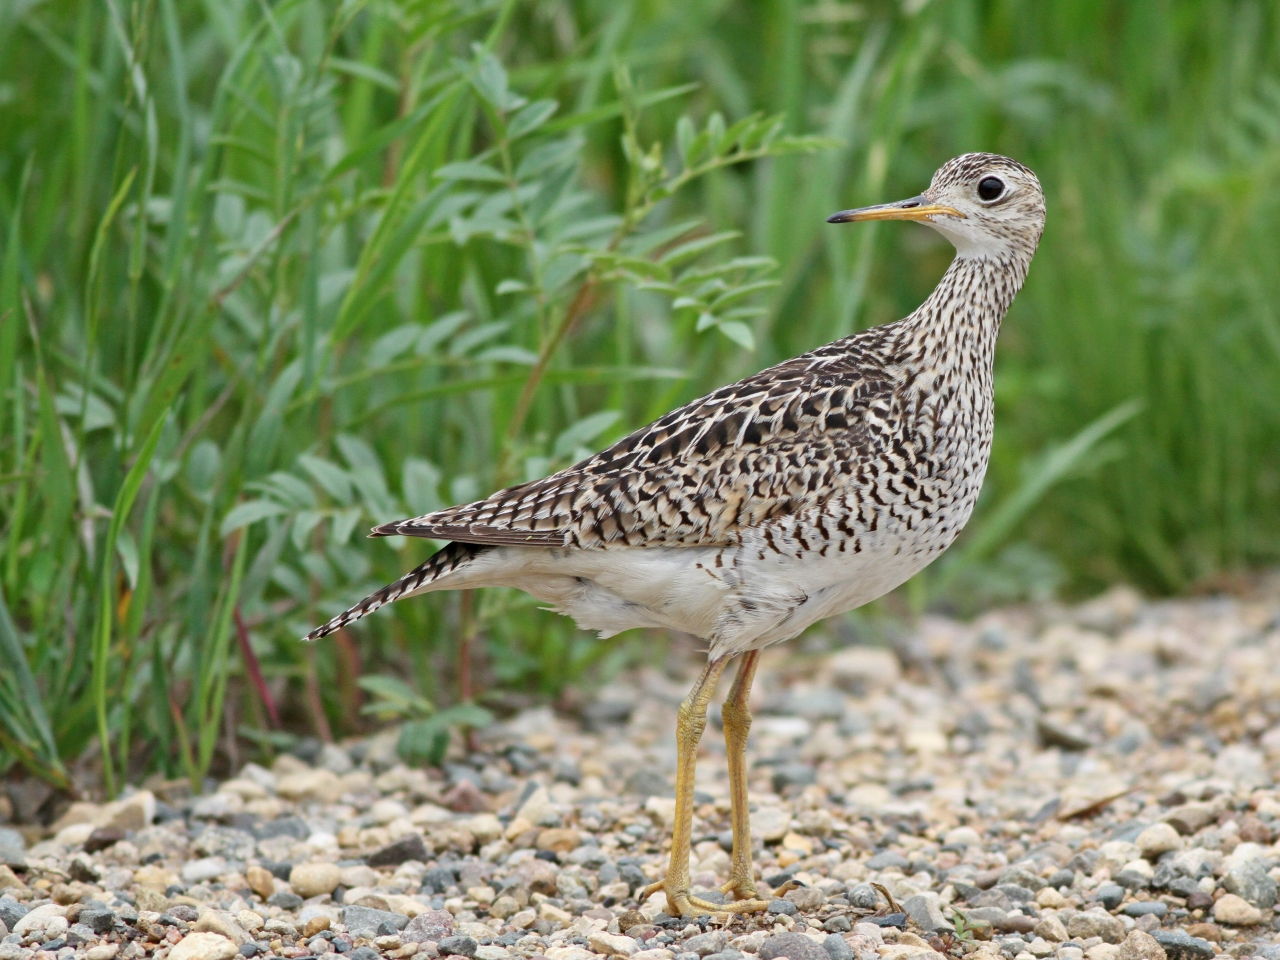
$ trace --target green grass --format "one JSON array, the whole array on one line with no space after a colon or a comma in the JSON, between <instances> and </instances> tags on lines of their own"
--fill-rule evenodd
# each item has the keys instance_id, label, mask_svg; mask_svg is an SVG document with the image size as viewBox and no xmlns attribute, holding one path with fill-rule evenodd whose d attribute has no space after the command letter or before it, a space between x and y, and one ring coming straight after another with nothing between
<instances>
[{"instance_id":1,"label":"green grass","mask_svg":"<svg viewBox=\"0 0 1280 960\"><path fill-rule=\"evenodd\" d=\"M0 768L16 764L58 785L146 769L202 777L238 734L269 749L283 730L329 736L359 728L367 675L395 671L409 683L374 706L429 724L474 659L487 689L551 694L638 646L599 643L505 592L399 604L351 637L309 648L296 635L423 557L425 544L365 542L367 524L426 511L556 467L710 387L913 307L936 281L950 252L927 231L900 226L833 229L821 221L833 210L917 193L942 159L971 148L1008 152L1036 168L1050 197L1047 237L1001 340L997 445L980 513L954 555L909 589L911 601L975 605L1060 588L1082 592L1119 579L1166 592L1280 558L1280 344L1274 265L1280 261L1280 22L1268 2L1242 2L1213 17L1198 2L1029 4L1012 2L656 4L386 0L122 0L85 5L20 2L0 9L0 428Z\"/></svg>"}]
</instances>

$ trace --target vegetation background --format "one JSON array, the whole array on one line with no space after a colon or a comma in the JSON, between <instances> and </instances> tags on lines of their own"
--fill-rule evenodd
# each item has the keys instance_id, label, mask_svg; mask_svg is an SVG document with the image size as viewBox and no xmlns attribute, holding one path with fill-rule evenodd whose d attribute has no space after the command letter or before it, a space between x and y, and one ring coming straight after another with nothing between
<instances>
[{"instance_id":1,"label":"vegetation background","mask_svg":"<svg viewBox=\"0 0 1280 960\"><path fill-rule=\"evenodd\" d=\"M979 514L955 551L897 599L901 611L940 603L965 612L1001 600L1087 592L1120 580L1157 592L1185 590L1280 558L1280 337L1276 277L1280 248L1280 21L1267 0L1208 9L1197 0L1022 2L1015 0L681 0L340 0L12 0L0 5L0 708L0 770L109 790L144 772L192 776L299 735L342 736L377 716L411 720L405 744L429 755L451 723L484 720L478 706L451 707L474 662L481 706L520 694L553 695L627 656L653 655L633 639L601 644L507 591L400 604L334 642L305 647L300 633L427 555L423 542L365 542L364 529L544 473L717 384L913 308L940 276L951 251L928 231L906 226L827 227L830 211L915 194L942 160L973 148L1009 153L1036 168L1049 194L1049 231L1000 342L997 446Z\"/></svg>"}]
</instances>

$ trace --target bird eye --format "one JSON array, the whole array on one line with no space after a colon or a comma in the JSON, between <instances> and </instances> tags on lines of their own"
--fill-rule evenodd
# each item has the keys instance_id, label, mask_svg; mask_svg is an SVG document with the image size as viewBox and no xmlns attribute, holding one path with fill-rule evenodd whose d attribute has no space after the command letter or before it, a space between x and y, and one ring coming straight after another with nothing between
<instances>
[{"instance_id":1,"label":"bird eye","mask_svg":"<svg viewBox=\"0 0 1280 960\"><path fill-rule=\"evenodd\" d=\"M997 177L990 176L984 178L979 182L977 190L980 199L987 201L992 201L1000 197L1004 191L1005 185L1003 181Z\"/></svg>"}]
</instances>

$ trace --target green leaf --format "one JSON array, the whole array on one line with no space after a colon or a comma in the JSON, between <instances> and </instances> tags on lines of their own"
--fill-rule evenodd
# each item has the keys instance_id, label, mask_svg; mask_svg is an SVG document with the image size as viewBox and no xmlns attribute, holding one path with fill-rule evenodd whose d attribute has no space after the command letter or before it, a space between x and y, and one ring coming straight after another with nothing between
<instances>
[{"instance_id":1,"label":"green leaf","mask_svg":"<svg viewBox=\"0 0 1280 960\"><path fill-rule=\"evenodd\" d=\"M283 515L290 509L277 502L263 499L257 499L239 503L226 514L220 528L221 536L225 537L232 532L269 517Z\"/></svg>"},{"instance_id":2,"label":"green leaf","mask_svg":"<svg viewBox=\"0 0 1280 960\"><path fill-rule=\"evenodd\" d=\"M515 140L529 133L542 126L555 113L559 105L555 100L538 100L524 106L514 114L508 127L507 133L508 139Z\"/></svg>"},{"instance_id":3,"label":"green leaf","mask_svg":"<svg viewBox=\"0 0 1280 960\"><path fill-rule=\"evenodd\" d=\"M738 321L722 320L716 325L718 330L736 344L748 350L752 350L756 347L754 334L750 327Z\"/></svg>"},{"instance_id":4,"label":"green leaf","mask_svg":"<svg viewBox=\"0 0 1280 960\"><path fill-rule=\"evenodd\" d=\"M737 238L742 234L736 231L723 231L718 233L697 237L684 243L674 246L659 258L660 262L669 267L683 261L694 257L710 249Z\"/></svg>"},{"instance_id":5,"label":"green leaf","mask_svg":"<svg viewBox=\"0 0 1280 960\"><path fill-rule=\"evenodd\" d=\"M360 507L352 507L335 512L332 517L330 536L332 541L337 544L345 544L349 543L362 515Z\"/></svg>"},{"instance_id":6,"label":"green leaf","mask_svg":"<svg viewBox=\"0 0 1280 960\"><path fill-rule=\"evenodd\" d=\"M500 61L490 52L477 44L473 46L474 65L469 78L473 86L483 99L499 112L506 112L520 106L525 101L510 90L508 76Z\"/></svg>"},{"instance_id":7,"label":"green leaf","mask_svg":"<svg viewBox=\"0 0 1280 960\"><path fill-rule=\"evenodd\" d=\"M506 182L506 177L497 169L487 164L472 160L465 160L446 164L436 169L433 174L437 179L463 181L476 181L502 183Z\"/></svg>"},{"instance_id":8,"label":"green leaf","mask_svg":"<svg viewBox=\"0 0 1280 960\"><path fill-rule=\"evenodd\" d=\"M314 529L327 518L323 510L301 510L292 515L290 527L290 537L295 549L301 551L307 549L309 536Z\"/></svg>"},{"instance_id":9,"label":"green leaf","mask_svg":"<svg viewBox=\"0 0 1280 960\"><path fill-rule=\"evenodd\" d=\"M553 447L553 454L558 457L564 457L592 441L615 423L621 417L621 412L616 410L603 410L585 417L570 426L558 436Z\"/></svg>"},{"instance_id":10,"label":"green leaf","mask_svg":"<svg viewBox=\"0 0 1280 960\"><path fill-rule=\"evenodd\" d=\"M130 589L136 589L138 584L140 564L137 544L129 530L121 528L117 539L116 548L126 580Z\"/></svg>"},{"instance_id":11,"label":"green leaf","mask_svg":"<svg viewBox=\"0 0 1280 960\"><path fill-rule=\"evenodd\" d=\"M348 501L351 495L351 483L348 474L337 465L310 454L302 454L298 459L299 464L323 488L330 498L340 503Z\"/></svg>"},{"instance_id":12,"label":"green leaf","mask_svg":"<svg viewBox=\"0 0 1280 960\"><path fill-rule=\"evenodd\" d=\"M718 313L722 313L724 308L756 293L777 287L780 283L775 277L731 287L715 297L711 303L711 307Z\"/></svg>"},{"instance_id":13,"label":"green leaf","mask_svg":"<svg viewBox=\"0 0 1280 960\"><path fill-rule=\"evenodd\" d=\"M431 703L404 680L390 674L367 674L359 677L356 682L359 687L377 699L362 710L367 713L392 713L402 716L429 713L433 710Z\"/></svg>"},{"instance_id":14,"label":"green leaf","mask_svg":"<svg viewBox=\"0 0 1280 960\"><path fill-rule=\"evenodd\" d=\"M692 120L686 115L682 115L677 121L675 133L678 154L685 165L690 167L689 152L696 135L695 129Z\"/></svg>"},{"instance_id":15,"label":"green leaf","mask_svg":"<svg viewBox=\"0 0 1280 960\"><path fill-rule=\"evenodd\" d=\"M575 139L563 138L540 143L525 154L517 164L515 174L517 180L523 184L543 175L546 171L555 167L577 164L581 143Z\"/></svg>"}]
</instances>

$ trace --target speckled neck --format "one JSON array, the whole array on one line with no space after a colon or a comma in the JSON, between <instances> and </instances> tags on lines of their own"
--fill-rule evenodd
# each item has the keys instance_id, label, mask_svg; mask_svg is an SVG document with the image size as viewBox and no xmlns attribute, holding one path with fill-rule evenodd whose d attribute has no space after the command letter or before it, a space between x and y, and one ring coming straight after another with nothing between
<instances>
[{"instance_id":1,"label":"speckled neck","mask_svg":"<svg viewBox=\"0 0 1280 960\"><path fill-rule=\"evenodd\" d=\"M901 322L902 343L921 365L939 372L980 371L984 379L989 379L994 357L996 339L1004 316L1027 275L1032 252L1014 251L1004 258L957 256L932 292L919 308Z\"/></svg>"}]
</instances>

